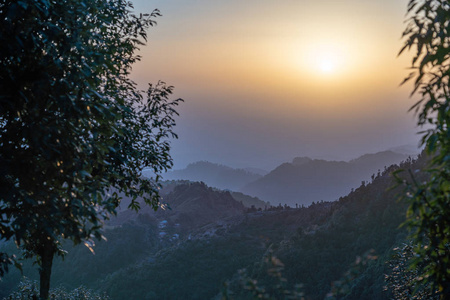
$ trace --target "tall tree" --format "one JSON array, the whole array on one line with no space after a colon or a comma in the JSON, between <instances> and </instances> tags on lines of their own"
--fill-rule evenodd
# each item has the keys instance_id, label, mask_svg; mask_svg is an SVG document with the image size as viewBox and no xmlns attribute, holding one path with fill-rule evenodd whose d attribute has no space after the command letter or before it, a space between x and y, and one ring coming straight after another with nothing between
<instances>
[{"instance_id":1,"label":"tall tree","mask_svg":"<svg viewBox=\"0 0 450 300\"><path fill-rule=\"evenodd\" d=\"M418 268L418 280L431 287L432 291L440 294L441 299L446 299L450 293L450 119L450 4L448 0L410 0L408 4L409 22L404 32L405 44L400 53L407 49L412 49L416 51L412 61L412 72L404 81L414 81L413 94L419 94L420 100L410 109L415 110L418 117L418 125L424 126L422 143L432 158L431 167L428 171L430 176L426 182L418 182L413 180L407 184L408 190L406 197L410 202L407 217L407 223L412 230L412 235L416 245L414 250L417 254L413 260L413 265Z\"/></svg>"},{"instance_id":2,"label":"tall tree","mask_svg":"<svg viewBox=\"0 0 450 300\"><path fill-rule=\"evenodd\" d=\"M0 234L2 240L13 240L26 251L27 257L36 257L40 267L40 297L47 300L54 254L63 255L60 240L69 238L76 244L83 242L89 247L93 245L92 237L100 238L103 221L114 215L120 200L118 191L133 199L130 207L139 209L138 196L156 210L159 205L159 174L172 166L168 138L177 137L173 131L175 112L174 108L181 100L168 101L173 88L161 82L150 86L145 96L128 76L132 66L140 57L135 53L146 40L146 29L155 24L154 18L160 15L158 10L139 16L132 14L132 4L123 0L52 0L20 1L0 0L0 101ZM1 253L0 273L6 270L11 258L5 253ZM141 177L142 168L151 168L156 175L152 180Z\"/></svg>"}]
</instances>

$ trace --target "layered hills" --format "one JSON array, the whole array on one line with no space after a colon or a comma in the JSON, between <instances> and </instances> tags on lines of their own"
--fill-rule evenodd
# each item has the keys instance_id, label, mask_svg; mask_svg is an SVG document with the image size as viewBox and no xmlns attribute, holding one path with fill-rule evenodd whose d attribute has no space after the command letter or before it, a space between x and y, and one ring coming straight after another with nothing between
<instances>
[{"instance_id":1,"label":"layered hills","mask_svg":"<svg viewBox=\"0 0 450 300\"><path fill-rule=\"evenodd\" d=\"M197 162L189 165L184 169L167 172L164 176L164 180L186 180L203 182L212 187L238 192L258 198L265 202L269 202L273 205L286 204L293 207L297 205L307 205L319 201L332 201L347 194L352 190L360 186L362 182L369 181L386 167L406 159L408 155L388 150L372 154L367 154L350 161L332 161L302 157L296 157L290 162L282 164L273 170L267 173L261 170L237 169L204 161Z\"/></svg>"},{"instance_id":2,"label":"layered hills","mask_svg":"<svg viewBox=\"0 0 450 300\"><path fill-rule=\"evenodd\" d=\"M291 206L298 204L308 205L313 202L322 201L332 201L351 192L351 190L360 186L364 182L371 180L388 166L395 163L399 163L408 157L406 155L397 153L390 151L386 151L373 154L367 154L348 162L342 161L330 161L300 157L294 158L292 162L282 164L266 175L248 184L239 190L242 192L257 197L264 201L269 201L274 204L287 204Z\"/></svg>"},{"instance_id":3,"label":"layered hills","mask_svg":"<svg viewBox=\"0 0 450 300\"><path fill-rule=\"evenodd\" d=\"M166 205L165 209L161 208L154 212L152 208L143 204L139 214L147 214L149 218L154 219L154 222L158 222L165 221L166 224L176 225L184 232L191 231L201 227L221 220L225 222L227 218L243 214L246 208L242 202L235 199L230 192L214 189L201 182L193 182L182 181L166 184L162 191L163 201ZM124 209L117 217L111 220L108 224L113 226L117 226L135 219L137 215L135 211L128 209Z\"/></svg>"},{"instance_id":4,"label":"layered hills","mask_svg":"<svg viewBox=\"0 0 450 300\"><path fill-rule=\"evenodd\" d=\"M405 241L406 231L398 226L403 222L407 204L397 201L401 189L392 189L396 181L389 175L399 167L390 166L348 194L333 202L321 201L307 207L291 208L287 206L280 206L259 210L248 210L228 192L210 188L205 183L174 182L163 193L172 210L154 212L150 209L143 209L138 213L124 209L120 211L118 217L110 223L104 233L108 241L98 242L95 248L96 255L92 255L87 248L80 246L72 248L68 243L65 247L69 252L64 262L55 260L52 285L72 289L82 285L107 294L113 299L220 299L223 294L231 295L229 299L249 299L250 295L244 286L250 277L251 282L268 291L272 287L271 268L267 264L269 255L278 259L284 264L277 264L277 269L287 281L282 281L286 289L293 289L295 283L303 284L302 291L308 299L322 299L336 286L344 286L348 290L345 299L389 299L391 295L384 288L384 275L390 272L385 262L390 258L392 249ZM4 296L22 279L19 272L11 272L0 284L0 296ZM407 159L400 167L414 171L422 167L424 161L420 159L416 162ZM24 266L24 275L33 279L39 276L31 264ZM295 163L301 165L310 164L313 160L297 159ZM364 254L371 250L375 252L369 261L364 260ZM345 274L350 270L353 277L349 281ZM16 247L12 244L3 247Z\"/></svg>"},{"instance_id":5,"label":"layered hills","mask_svg":"<svg viewBox=\"0 0 450 300\"><path fill-rule=\"evenodd\" d=\"M187 165L185 169L170 171L163 175L165 180L184 180L205 182L207 185L221 189L225 189L237 191L246 184L261 178L265 171L257 169L237 169L226 166L205 161L201 161Z\"/></svg>"}]
</instances>

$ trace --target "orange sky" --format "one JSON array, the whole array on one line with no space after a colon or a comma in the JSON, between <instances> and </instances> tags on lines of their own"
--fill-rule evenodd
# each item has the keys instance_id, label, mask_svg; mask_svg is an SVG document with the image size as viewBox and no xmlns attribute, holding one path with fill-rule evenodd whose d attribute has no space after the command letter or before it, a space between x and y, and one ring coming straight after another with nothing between
<instances>
[{"instance_id":1,"label":"orange sky","mask_svg":"<svg viewBox=\"0 0 450 300\"><path fill-rule=\"evenodd\" d=\"M379 151L405 144L418 144L413 115L406 112L413 101L408 97L410 88L406 87L399 88L399 84L406 75L409 64L409 56L397 57L404 23L407 0L346 0L338 1L302 0L190 1L141 1L134 1L136 12L146 12L159 8L163 14L155 28L150 29L148 45L140 51L144 59L134 67L133 77L140 86L162 79L175 87L177 96L187 100L179 109L181 116L178 121L179 140L173 143L173 154L177 168L198 160L207 160L236 167L254 167L271 168L296 156L306 156L336 159L349 159L365 153Z\"/></svg>"}]
</instances>

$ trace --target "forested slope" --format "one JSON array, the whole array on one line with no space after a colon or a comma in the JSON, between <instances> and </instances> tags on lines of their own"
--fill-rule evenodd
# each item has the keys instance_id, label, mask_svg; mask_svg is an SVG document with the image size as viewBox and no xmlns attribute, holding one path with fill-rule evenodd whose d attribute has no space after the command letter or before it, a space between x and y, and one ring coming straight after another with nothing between
<instances>
[{"instance_id":1,"label":"forested slope","mask_svg":"<svg viewBox=\"0 0 450 300\"><path fill-rule=\"evenodd\" d=\"M112 223L105 232L108 242L99 242L95 249L97 255L92 255L85 246L70 248L65 262L57 261L54 267L53 286L63 285L68 288L74 288L82 284L90 288L107 293L114 299L210 299L222 294L224 282L228 282L228 290L233 292L232 297L242 299L248 298L240 284L238 270L246 268L248 275L263 286L270 282L266 269L260 264L269 250L284 263L283 273L287 280L287 287L292 288L295 283L303 283L302 291L311 299L322 299L333 289L333 282L340 281L345 286L345 272L350 269L358 269L347 288L349 293L345 299L388 299L389 294L383 291L385 273L389 271L385 262L390 256L391 250L406 239L406 231L398 228L404 219L406 204L396 201L400 189L391 189L396 182L389 174L398 167L391 166L375 178L372 183L362 185L351 193L335 202L319 202L305 208L273 207L260 211L248 211L228 193L214 190L201 183L184 183L174 188L165 198L172 203L172 210L153 213L149 210L138 214L126 211L120 213L118 219ZM7 291L7 284L12 285L21 278L14 272L0 286L3 297ZM371 250L377 259L354 265L356 259ZM421 168L425 161L422 157L416 162L405 162L402 167L416 169ZM25 275L35 279L37 274L25 265Z\"/></svg>"}]
</instances>

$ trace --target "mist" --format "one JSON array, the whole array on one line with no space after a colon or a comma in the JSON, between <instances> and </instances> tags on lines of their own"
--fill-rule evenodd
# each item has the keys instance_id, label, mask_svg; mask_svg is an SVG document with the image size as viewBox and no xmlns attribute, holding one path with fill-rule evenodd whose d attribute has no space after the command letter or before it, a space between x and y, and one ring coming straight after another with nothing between
<instances>
[{"instance_id":1,"label":"mist","mask_svg":"<svg viewBox=\"0 0 450 300\"><path fill-rule=\"evenodd\" d=\"M234 1L215 5L206 1L195 1L191 3L158 1L150 3L136 1L136 10L140 12L158 7L163 15L149 33L149 44L141 49L143 59L135 67L132 74L136 82L145 89L146 83L161 80L175 86L175 97L182 97L186 102L180 106L176 130L180 138L171 142L175 170L195 161L204 160L239 168L256 167L269 170L298 156L336 160L349 160L364 154L377 152L405 145L417 148L419 140L413 114L407 111L415 101L409 97L410 86L400 87L400 83L407 74L408 56L398 58L397 53L402 44L401 38L404 3L385 1L376 5L370 1L347 1L342 2L318 1L285 1L281 6L269 2L244 4ZM325 59L335 59L333 72L322 72L318 65ZM313 15L319 13L330 18L320 23ZM332 28L325 21L335 24Z\"/></svg>"}]
</instances>

